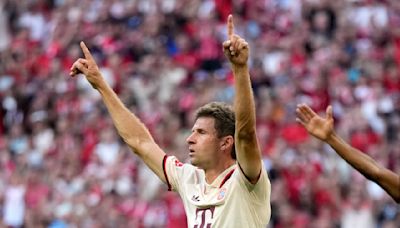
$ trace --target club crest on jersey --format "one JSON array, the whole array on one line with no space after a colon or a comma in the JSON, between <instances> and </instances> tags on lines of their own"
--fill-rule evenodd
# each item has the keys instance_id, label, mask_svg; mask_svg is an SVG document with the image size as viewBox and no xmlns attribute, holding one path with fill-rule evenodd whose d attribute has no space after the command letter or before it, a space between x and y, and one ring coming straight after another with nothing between
<instances>
[{"instance_id":1,"label":"club crest on jersey","mask_svg":"<svg viewBox=\"0 0 400 228\"><path fill-rule=\"evenodd\" d=\"M224 198L226 193L226 188L222 188L222 190L221 188L218 194L217 199L218 200L220 200Z\"/></svg>"},{"instance_id":2,"label":"club crest on jersey","mask_svg":"<svg viewBox=\"0 0 400 228\"><path fill-rule=\"evenodd\" d=\"M184 164L179 161L180 160L175 160L175 166L180 167L184 166L182 165Z\"/></svg>"}]
</instances>

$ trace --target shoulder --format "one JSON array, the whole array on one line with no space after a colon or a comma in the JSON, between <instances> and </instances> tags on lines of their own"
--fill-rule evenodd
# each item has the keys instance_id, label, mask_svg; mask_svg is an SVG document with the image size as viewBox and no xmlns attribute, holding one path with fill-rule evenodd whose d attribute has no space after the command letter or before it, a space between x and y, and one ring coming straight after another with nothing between
<instances>
[{"instance_id":1,"label":"shoulder","mask_svg":"<svg viewBox=\"0 0 400 228\"><path fill-rule=\"evenodd\" d=\"M164 163L171 168L184 169L196 170L198 168L188 163L181 162L179 159L174 156L170 156L166 155L164 159Z\"/></svg>"},{"instance_id":2,"label":"shoulder","mask_svg":"<svg viewBox=\"0 0 400 228\"><path fill-rule=\"evenodd\" d=\"M253 184L249 180L241 169L239 165L238 165L233 175L235 180L238 182L239 186L240 186L245 189L249 192L257 192L261 193L263 192L269 194L271 186L267 171L266 170L263 165L260 171L260 173L257 182Z\"/></svg>"},{"instance_id":3,"label":"shoulder","mask_svg":"<svg viewBox=\"0 0 400 228\"><path fill-rule=\"evenodd\" d=\"M164 166L167 171L175 173L181 178L187 177L195 175L199 175L203 173L204 173L204 171L188 163L184 163L179 160L174 156L167 156L164 160Z\"/></svg>"}]
</instances>

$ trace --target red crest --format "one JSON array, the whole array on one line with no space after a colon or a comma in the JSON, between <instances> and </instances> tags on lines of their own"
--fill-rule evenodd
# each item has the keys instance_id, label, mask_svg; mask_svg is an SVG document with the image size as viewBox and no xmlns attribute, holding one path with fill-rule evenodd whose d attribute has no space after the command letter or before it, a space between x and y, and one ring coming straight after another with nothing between
<instances>
[{"instance_id":1,"label":"red crest","mask_svg":"<svg viewBox=\"0 0 400 228\"><path fill-rule=\"evenodd\" d=\"M182 167L183 166L183 162L182 164L179 160L175 160L175 165L178 167Z\"/></svg>"}]
</instances>

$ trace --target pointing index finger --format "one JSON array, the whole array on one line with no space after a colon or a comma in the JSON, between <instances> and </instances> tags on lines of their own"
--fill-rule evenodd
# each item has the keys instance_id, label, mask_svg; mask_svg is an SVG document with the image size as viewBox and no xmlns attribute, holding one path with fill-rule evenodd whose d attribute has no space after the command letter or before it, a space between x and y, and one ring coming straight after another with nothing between
<instances>
[{"instance_id":1,"label":"pointing index finger","mask_svg":"<svg viewBox=\"0 0 400 228\"><path fill-rule=\"evenodd\" d=\"M85 59L92 61L93 61L93 58L89 50L83 41L81 41L80 44L80 46L82 50L85 57Z\"/></svg>"},{"instance_id":2,"label":"pointing index finger","mask_svg":"<svg viewBox=\"0 0 400 228\"><path fill-rule=\"evenodd\" d=\"M231 39L232 35L233 37L234 27L233 20L233 16L230 14L228 17L227 25L228 33L228 38Z\"/></svg>"}]
</instances>

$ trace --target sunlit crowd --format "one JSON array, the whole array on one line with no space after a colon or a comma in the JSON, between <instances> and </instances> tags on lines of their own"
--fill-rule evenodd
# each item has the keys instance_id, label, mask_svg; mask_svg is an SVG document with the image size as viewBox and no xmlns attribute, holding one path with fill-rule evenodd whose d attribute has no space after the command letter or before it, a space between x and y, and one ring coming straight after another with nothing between
<instances>
[{"instance_id":1,"label":"sunlit crowd","mask_svg":"<svg viewBox=\"0 0 400 228\"><path fill-rule=\"evenodd\" d=\"M46 227L53 228L76 227L163 227L178 228L187 226L182 202L176 193L167 191L167 187L135 156L119 137L98 92L91 87L82 75L71 78L69 73L72 63L82 55L78 42L84 41L94 55L103 75L127 107L145 123L159 145L168 153L184 161L188 159L188 148L185 139L189 135L196 109L209 101L233 102L233 77L221 46L227 35L226 20L228 14L233 13L236 32L248 41L250 48L250 72L257 110L257 134L272 187L271 199L272 215L269 227L318 228L331 227L396 228L400 222L400 207L378 186L355 171L327 145L311 137L295 119L296 104L306 103L323 116L328 105L333 105L336 131L349 143L396 173L400 173L400 1L393 0L165 0L2 0L0 7L0 227Z\"/></svg>"}]
</instances>

